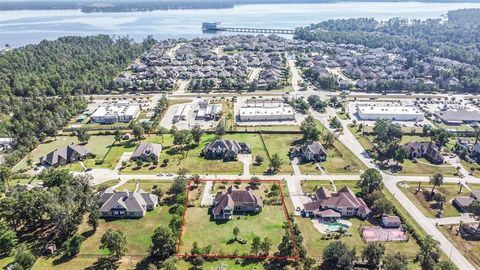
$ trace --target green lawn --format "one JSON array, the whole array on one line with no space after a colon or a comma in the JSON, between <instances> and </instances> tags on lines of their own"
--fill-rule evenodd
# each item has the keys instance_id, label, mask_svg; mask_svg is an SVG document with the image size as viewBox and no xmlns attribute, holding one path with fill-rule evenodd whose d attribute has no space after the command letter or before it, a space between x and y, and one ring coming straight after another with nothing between
<instances>
[{"instance_id":1,"label":"green lawn","mask_svg":"<svg viewBox=\"0 0 480 270\"><path fill-rule=\"evenodd\" d=\"M256 133L238 133L236 134L228 134L222 137L224 138L222 139L236 140L247 143L249 145L251 152L253 161L258 154L264 158L264 162L259 165L255 164L251 164L250 169L250 173L259 175L264 174L268 170L269 160L268 155L262 142L260 136L260 134Z\"/></svg>"},{"instance_id":2,"label":"green lawn","mask_svg":"<svg viewBox=\"0 0 480 270\"><path fill-rule=\"evenodd\" d=\"M480 165L477 163L470 163L462 159L460 159L462 165L469 173L472 172L473 172L473 176L478 177L480 177Z\"/></svg>"},{"instance_id":3,"label":"green lawn","mask_svg":"<svg viewBox=\"0 0 480 270\"><path fill-rule=\"evenodd\" d=\"M279 155L283 162L278 174L289 174L293 173L293 169L290 162L288 154L291 147L296 145L301 142L302 136L301 134L262 134L266 146L271 157L275 153Z\"/></svg>"},{"instance_id":4,"label":"green lawn","mask_svg":"<svg viewBox=\"0 0 480 270\"><path fill-rule=\"evenodd\" d=\"M265 205L260 213L256 215L242 215L234 216L231 220L224 222L217 222L213 221L208 213L208 208L193 207L187 208L185 216L184 232L182 238L183 244L180 249L180 253L189 253L195 240L201 248L212 244L212 254L234 255L236 249L239 255L252 255L250 252L252 240L254 236L258 236L262 238L269 237L272 242L271 254L276 251L284 232L282 227L283 223L286 219L284 211L282 206L275 206ZM233 241L233 230L236 226L240 229L239 237L246 239L248 243L244 245Z\"/></svg>"},{"instance_id":5,"label":"green lawn","mask_svg":"<svg viewBox=\"0 0 480 270\"><path fill-rule=\"evenodd\" d=\"M170 135L163 135L163 142L160 136L152 136L148 137L143 141L148 142L158 143L162 145L162 152L159 158L160 165L156 166L144 165L142 168L138 169L134 163L130 162L128 166L120 171L124 174L142 174L165 173L176 173L180 168L184 168L193 173L204 174L239 174L243 171L243 166L241 162L224 162L220 160L207 160L200 156L200 154L206 144L212 142L216 137L212 134L208 135L204 135L199 145L183 153L178 153L174 151L173 142L173 137ZM169 159L168 165L164 166L161 164L164 159Z\"/></svg>"},{"instance_id":6,"label":"green lawn","mask_svg":"<svg viewBox=\"0 0 480 270\"><path fill-rule=\"evenodd\" d=\"M160 187L161 191L167 192L170 187L172 183L172 181L152 180L129 180L128 182L123 185L117 188L117 190L123 190L134 191L137 184L138 182L139 186L139 190L141 189L147 192L151 192L153 191L155 186Z\"/></svg>"},{"instance_id":7,"label":"green lawn","mask_svg":"<svg viewBox=\"0 0 480 270\"><path fill-rule=\"evenodd\" d=\"M456 168L452 166L444 164L445 165L436 165L432 164L427 160L423 158L419 158L416 163L410 160L406 159L402 165L402 170L396 174L401 175L432 175L436 173L440 173L446 176L454 176L457 172Z\"/></svg>"},{"instance_id":8,"label":"green lawn","mask_svg":"<svg viewBox=\"0 0 480 270\"><path fill-rule=\"evenodd\" d=\"M424 192L415 192L418 187L418 183L410 182L407 187L405 186L398 185L402 191L417 207L425 216L430 217L435 217L438 207L435 201L429 201L427 196L430 191L432 187L429 183L422 183L421 187ZM446 196L447 199L444 205L444 217L451 217L460 216L460 214L455 207L451 204L451 200L458 196L467 196L471 193L465 188L463 188L461 193L458 193L459 189L458 184L448 183L436 188L439 192Z\"/></svg>"},{"instance_id":9,"label":"green lawn","mask_svg":"<svg viewBox=\"0 0 480 270\"><path fill-rule=\"evenodd\" d=\"M148 254L148 249L151 242L151 237L155 229L161 225L167 225L172 217L168 212L168 207L164 206L158 206L155 210L148 212L142 219L133 219L101 220L98 229L94 234L89 236L90 227L85 223L81 225L79 232L87 236L81 247L78 256L67 262L60 263L56 262L57 256L47 257L40 257L35 264L33 269L83 269L90 266L96 262L99 257L107 254L107 251L99 248L101 237L107 229L121 230L126 235L127 241L127 251L125 256L121 261L120 269L131 269Z\"/></svg>"},{"instance_id":10,"label":"green lawn","mask_svg":"<svg viewBox=\"0 0 480 270\"><path fill-rule=\"evenodd\" d=\"M327 153L327 161L319 163L320 165L327 174L356 174L360 173L365 170L366 170L366 166L355 155L342 143L336 138L333 144L331 147L326 147ZM300 163L299 167L302 174L321 174L321 171L317 168L315 164L309 163L301 164ZM324 127L319 122L321 131ZM324 143L322 139L320 143Z\"/></svg>"}]
</instances>

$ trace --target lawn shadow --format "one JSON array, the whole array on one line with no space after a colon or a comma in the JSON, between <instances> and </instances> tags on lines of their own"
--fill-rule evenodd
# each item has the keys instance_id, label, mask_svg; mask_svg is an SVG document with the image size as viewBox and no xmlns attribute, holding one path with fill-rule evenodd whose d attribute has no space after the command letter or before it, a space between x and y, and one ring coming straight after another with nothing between
<instances>
[{"instance_id":1,"label":"lawn shadow","mask_svg":"<svg viewBox=\"0 0 480 270\"><path fill-rule=\"evenodd\" d=\"M109 270L118 269L119 265L119 261L113 258L109 257L100 257L93 265L86 268L84 269L89 270Z\"/></svg>"}]
</instances>

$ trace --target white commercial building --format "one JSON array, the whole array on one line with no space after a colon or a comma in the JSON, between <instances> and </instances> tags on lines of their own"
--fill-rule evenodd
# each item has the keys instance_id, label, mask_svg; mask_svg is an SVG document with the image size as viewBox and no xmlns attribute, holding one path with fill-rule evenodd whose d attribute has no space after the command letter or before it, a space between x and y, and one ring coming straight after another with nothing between
<instances>
[{"instance_id":1,"label":"white commercial building","mask_svg":"<svg viewBox=\"0 0 480 270\"><path fill-rule=\"evenodd\" d=\"M379 105L372 106L366 105L360 106L360 104L357 108L358 117L362 120L366 120L373 121L384 119L396 121L414 121L416 122L424 120L424 113L420 111L417 107L411 106L377 106Z\"/></svg>"},{"instance_id":2,"label":"white commercial building","mask_svg":"<svg viewBox=\"0 0 480 270\"><path fill-rule=\"evenodd\" d=\"M94 113L90 115L91 121L95 123L115 123L120 122L127 123L134 119L139 115L140 111L140 107L137 105L131 105L128 103L118 103L104 106L103 105L96 109Z\"/></svg>"},{"instance_id":3,"label":"white commercial building","mask_svg":"<svg viewBox=\"0 0 480 270\"><path fill-rule=\"evenodd\" d=\"M205 101L200 101L202 102L199 102L195 111L196 111L195 119L198 120L214 120L218 119L221 115L222 109L223 108L222 104L209 104Z\"/></svg>"},{"instance_id":4,"label":"white commercial building","mask_svg":"<svg viewBox=\"0 0 480 270\"><path fill-rule=\"evenodd\" d=\"M175 122L182 121L186 120L191 108L191 105L190 104L186 104L186 105L179 105L173 117L172 121Z\"/></svg>"},{"instance_id":5,"label":"white commercial building","mask_svg":"<svg viewBox=\"0 0 480 270\"><path fill-rule=\"evenodd\" d=\"M288 106L283 106L281 107L268 107L264 108L256 107L243 107L239 109L239 113L240 121L295 121L295 113L292 107Z\"/></svg>"}]
</instances>

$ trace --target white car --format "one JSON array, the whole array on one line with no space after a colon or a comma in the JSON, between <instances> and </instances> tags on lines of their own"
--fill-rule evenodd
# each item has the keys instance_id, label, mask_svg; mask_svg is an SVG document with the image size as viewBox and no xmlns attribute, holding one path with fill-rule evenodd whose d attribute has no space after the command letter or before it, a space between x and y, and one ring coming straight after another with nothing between
<instances>
[{"instance_id":1,"label":"white car","mask_svg":"<svg viewBox=\"0 0 480 270\"><path fill-rule=\"evenodd\" d=\"M175 176L171 173L169 173L165 176L170 176L168 177L173 176Z\"/></svg>"}]
</instances>

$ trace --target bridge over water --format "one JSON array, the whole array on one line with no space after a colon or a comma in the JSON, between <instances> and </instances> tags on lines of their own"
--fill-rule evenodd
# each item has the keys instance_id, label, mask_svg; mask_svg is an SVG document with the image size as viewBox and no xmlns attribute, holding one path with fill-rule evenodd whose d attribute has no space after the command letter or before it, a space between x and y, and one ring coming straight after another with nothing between
<instances>
[{"instance_id":1,"label":"bridge over water","mask_svg":"<svg viewBox=\"0 0 480 270\"><path fill-rule=\"evenodd\" d=\"M207 32L216 32L220 31L231 32L235 32L256 33L261 33L282 34L294 34L296 30L288 29L282 29L262 28L258 28L236 27L227 27L221 26L221 23L219 22L210 23L206 22L207 23L202 23L202 31Z\"/></svg>"}]
</instances>

